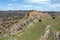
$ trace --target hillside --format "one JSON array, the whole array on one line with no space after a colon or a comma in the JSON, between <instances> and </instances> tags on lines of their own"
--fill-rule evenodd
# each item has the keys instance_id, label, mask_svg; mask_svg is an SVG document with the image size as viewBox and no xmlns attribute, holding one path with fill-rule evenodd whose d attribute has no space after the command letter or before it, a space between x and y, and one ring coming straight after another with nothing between
<instances>
[{"instance_id":1,"label":"hillside","mask_svg":"<svg viewBox=\"0 0 60 40\"><path fill-rule=\"evenodd\" d=\"M50 14L45 12L34 11L29 13L29 17L28 16L25 16L22 19L19 19L19 18L15 21L15 19L12 22L11 21L9 22L9 21L7 21L8 22L7 25L8 23L13 23L9 27L8 26L6 26L6 23L5 23L6 21L4 22L5 25L4 27L6 26L7 27L5 31L3 28L1 28L2 26L0 26L1 29L2 30L2 32L5 32L4 36L1 36L1 35L3 35L3 34L1 34L1 31L0 33L1 35L0 35L1 37L0 37L0 40L45 40L46 39L46 40L55 40L56 38L55 38L55 33L56 33L60 31L60 15L56 15L57 13L56 14L53 13L53 14ZM3 24L0 24L3 25ZM18 21L16 22L16 21ZM47 32L47 31L49 31ZM46 35L45 35L46 34ZM59 35L58 36L59 36ZM48 37L47 37L48 36Z\"/></svg>"}]
</instances>

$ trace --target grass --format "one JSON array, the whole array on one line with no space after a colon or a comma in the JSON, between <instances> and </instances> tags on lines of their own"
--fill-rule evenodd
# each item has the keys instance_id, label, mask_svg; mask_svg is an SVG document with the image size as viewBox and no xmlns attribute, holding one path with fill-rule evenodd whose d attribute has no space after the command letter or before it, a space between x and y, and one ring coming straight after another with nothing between
<instances>
[{"instance_id":1,"label":"grass","mask_svg":"<svg viewBox=\"0 0 60 40\"><path fill-rule=\"evenodd\" d=\"M31 24L34 26L31 26L28 28L23 29L23 31L15 35L9 35L9 34L5 37L0 38L0 40L5 40L16 39L17 37L17 40L39 40L40 36L44 34L45 31L44 31L47 25L51 25L51 29L52 28L56 31L60 31L60 18L59 17L55 17L57 18L55 19L44 17L43 19L42 17L42 22L38 22ZM50 34L49 38L50 38L52 34L50 32L49 36ZM22 34L22 35L19 34L23 33ZM17 36L18 35L20 36Z\"/></svg>"}]
</instances>

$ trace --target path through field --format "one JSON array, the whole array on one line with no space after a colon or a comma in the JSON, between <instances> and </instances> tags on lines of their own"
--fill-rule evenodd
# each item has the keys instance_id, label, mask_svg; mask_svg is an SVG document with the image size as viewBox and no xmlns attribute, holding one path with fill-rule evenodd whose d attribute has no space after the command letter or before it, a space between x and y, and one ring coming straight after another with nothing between
<instances>
[{"instance_id":1,"label":"path through field","mask_svg":"<svg viewBox=\"0 0 60 40\"><path fill-rule=\"evenodd\" d=\"M48 39L49 28L52 26L48 25L47 26L45 30L45 34L42 36L41 37L39 40L46 40L47 37Z\"/></svg>"}]
</instances>

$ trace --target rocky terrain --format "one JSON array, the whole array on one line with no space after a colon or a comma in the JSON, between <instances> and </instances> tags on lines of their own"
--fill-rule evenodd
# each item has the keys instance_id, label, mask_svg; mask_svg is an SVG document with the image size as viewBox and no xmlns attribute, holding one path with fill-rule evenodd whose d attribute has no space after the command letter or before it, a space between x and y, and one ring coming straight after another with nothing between
<instances>
[{"instance_id":1,"label":"rocky terrain","mask_svg":"<svg viewBox=\"0 0 60 40\"><path fill-rule=\"evenodd\" d=\"M19 40L20 39L20 40L59 40L59 37L60 37L59 35L60 35L60 34L58 35L59 37L56 36L55 38L55 35L57 35L57 31L60 31L60 29L58 29L60 25L59 24L60 24L60 21L59 20L60 20L60 15L59 15L59 12L41 12L41 11L36 11L36 10L33 11L33 10L32 11L21 11L21 10L20 11L11 11L10 9L9 11L0 11L0 40ZM54 26L56 26L56 27L58 26L57 30L55 28ZM49 26L52 26L49 28ZM22 36L20 36L21 34ZM42 35L43 37L41 37ZM51 37L53 37L52 39ZM52 36L49 36L52 35ZM25 38L26 35L26 38ZM45 39L42 38L45 38ZM44 30L46 30L44 31ZM32 36L30 37L30 36ZM32 27L31 26L32 26ZM30 31L29 31L30 30ZM29 36L28 35L29 35ZM35 35L35 36L34 36ZM32 38L31 38L32 37ZM36 37L36 38L35 38ZM6 38L6 39L5 39ZM27 38L27 39L26 38ZM35 39L34 38L35 38Z\"/></svg>"}]
</instances>

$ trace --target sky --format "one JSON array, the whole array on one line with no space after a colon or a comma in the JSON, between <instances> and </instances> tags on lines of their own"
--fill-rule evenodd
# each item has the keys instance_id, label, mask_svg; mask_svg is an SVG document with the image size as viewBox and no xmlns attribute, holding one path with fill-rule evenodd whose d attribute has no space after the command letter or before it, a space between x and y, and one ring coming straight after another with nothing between
<instances>
[{"instance_id":1,"label":"sky","mask_svg":"<svg viewBox=\"0 0 60 40\"><path fill-rule=\"evenodd\" d=\"M0 0L0 10L33 10L46 11L60 11L60 0Z\"/></svg>"}]
</instances>

